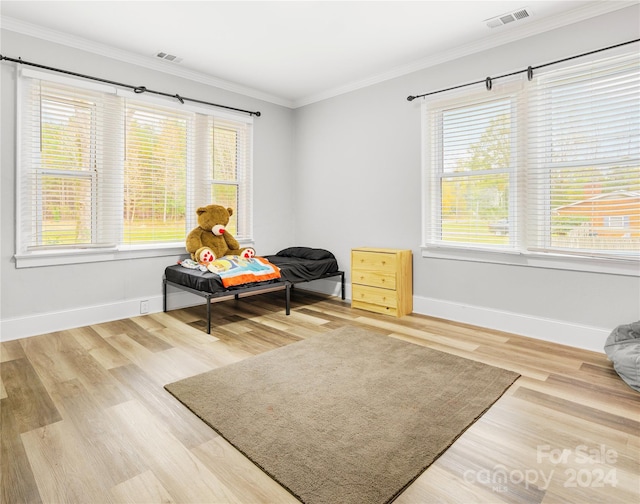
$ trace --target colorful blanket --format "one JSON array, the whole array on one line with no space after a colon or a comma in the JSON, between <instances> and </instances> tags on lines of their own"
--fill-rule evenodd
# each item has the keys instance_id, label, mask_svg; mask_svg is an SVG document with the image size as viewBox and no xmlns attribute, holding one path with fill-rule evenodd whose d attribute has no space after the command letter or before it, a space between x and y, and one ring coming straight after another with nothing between
<instances>
[{"instance_id":1,"label":"colorful blanket","mask_svg":"<svg viewBox=\"0 0 640 504\"><path fill-rule=\"evenodd\" d=\"M209 264L207 269L213 273L218 274L221 278L222 283L225 288L251 283L259 282L281 278L280 269L265 258L256 256L249 259L245 259L239 256L231 255L227 255L215 260Z\"/></svg>"}]
</instances>

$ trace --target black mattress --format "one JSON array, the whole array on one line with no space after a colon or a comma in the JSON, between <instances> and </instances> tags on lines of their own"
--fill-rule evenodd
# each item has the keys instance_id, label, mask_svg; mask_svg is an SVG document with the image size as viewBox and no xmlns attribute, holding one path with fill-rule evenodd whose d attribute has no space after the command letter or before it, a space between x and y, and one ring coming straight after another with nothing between
<instances>
[{"instance_id":1,"label":"black mattress","mask_svg":"<svg viewBox=\"0 0 640 504\"><path fill-rule=\"evenodd\" d=\"M169 282L187 287L195 290L214 294L224 291L231 292L240 290L246 287L267 284L276 284L288 282L294 283L311 281L339 271L337 260L331 252L325 250L305 247L292 247L282 250L276 254L263 256L272 263L279 267L281 271L281 278L257 283L248 284L227 288L223 286L219 275L210 272L190 269L177 265L170 266L165 269L165 278Z\"/></svg>"},{"instance_id":2,"label":"black mattress","mask_svg":"<svg viewBox=\"0 0 640 504\"><path fill-rule=\"evenodd\" d=\"M308 259L297 257L286 257L275 255L263 256L272 263L280 268L282 278L293 283L311 281L319 278L330 273L335 273L339 271L337 262L335 258L312 259Z\"/></svg>"}]
</instances>

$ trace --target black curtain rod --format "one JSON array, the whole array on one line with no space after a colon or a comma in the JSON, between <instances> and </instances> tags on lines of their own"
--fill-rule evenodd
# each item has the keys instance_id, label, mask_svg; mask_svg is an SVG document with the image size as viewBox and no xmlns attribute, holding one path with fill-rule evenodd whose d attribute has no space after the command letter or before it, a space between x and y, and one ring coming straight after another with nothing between
<instances>
[{"instance_id":1,"label":"black curtain rod","mask_svg":"<svg viewBox=\"0 0 640 504\"><path fill-rule=\"evenodd\" d=\"M576 55L539 65L535 66L530 66L526 69L509 73L495 77L488 77L484 79L459 85L414 96L408 96L407 101L413 101L414 99L444 92L482 83L485 83L487 90L492 90L492 81L499 79L516 75L527 72L528 80L532 80L533 76L533 71L542 68L593 54L612 49L634 43L639 42L640 39L635 39L607 47Z\"/></svg>"},{"instance_id":2,"label":"black curtain rod","mask_svg":"<svg viewBox=\"0 0 640 504\"><path fill-rule=\"evenodd\" d=\"M17 59L5 56L0 54L0 61L8 61L57 72L64 74L109 84L125 88L132 89L135 93L140 94L145 92L167 97L175 98L183 104L187 101L240 112L248 114L252 116L261 117L260 111L250 111L232 107L195 99L184 97L177 94L172 94L149 89L144 86L135 86L118 82L78 73L22 60L19 56Z\"/></svg>"}]
</instances>

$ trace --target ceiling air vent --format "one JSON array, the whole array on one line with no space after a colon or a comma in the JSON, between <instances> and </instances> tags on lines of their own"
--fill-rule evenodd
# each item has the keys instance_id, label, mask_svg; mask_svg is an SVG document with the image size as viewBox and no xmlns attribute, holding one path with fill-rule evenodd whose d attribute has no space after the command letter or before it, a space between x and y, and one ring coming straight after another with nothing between
<instances>
[{"instance_id":1,"label":"ceiling air vent","mask_svg":"<svg viewBox=\"0 0 640 504\"><path fill-rule=\"evenodd\" d=\"M159 51L161 52L157 52L155 56L161 59L172 62L176 63L180 63L182 60L182 58L178 58L177 56L163 52Z\"/></svg>"},{"instance_id":2,"label":"ceiling air vent","mask_svg":"<svg viewBox=\"0 0 640 504\"><path fill-rule=\"evenodd\" d=\"M530 10L526 9L520 9L516 11L498 16L485 20L487 26L491 28L495 28L501 26L530 17L531 15Z\"/></svg>"}]
</instances>

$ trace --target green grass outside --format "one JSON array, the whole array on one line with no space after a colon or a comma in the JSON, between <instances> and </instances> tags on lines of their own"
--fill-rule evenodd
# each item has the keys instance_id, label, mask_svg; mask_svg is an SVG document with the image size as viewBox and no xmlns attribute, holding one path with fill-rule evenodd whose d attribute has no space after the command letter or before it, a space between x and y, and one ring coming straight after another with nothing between
<instances>
[{"instance_id":1,"label":"green grass outside","mask_svg":"<svg viewBox=\"0 0 640 504\"><path fill-rule=\"evenodd\" d=\"M142 244L152 242L184 242L186 238L185 228L186 224L182 221L162 223L153 220L135 221L133 224L125 223L123 240L124 244ZM90 242L90 232L86 229L82 236L78 237L75 221L67 221L53 220L44 222L42 236L42 245L57 245L85 243Z\"/></svg>"},{"instance_id":2,"label":"green grass outside","mask_svg":"<svg viewBox=\"0 0 640 504\"><path fill-rule=\"evenodd\" d=\"M497 235L489 230L489 222L481 220L461 219L457 220L442 220L442 240L452 242L460 242L484 244L499 245L509 245L509 237L506 235ZM469 236L468 233L472 233L476 236Z\"/></svg>"}]
</instances>

